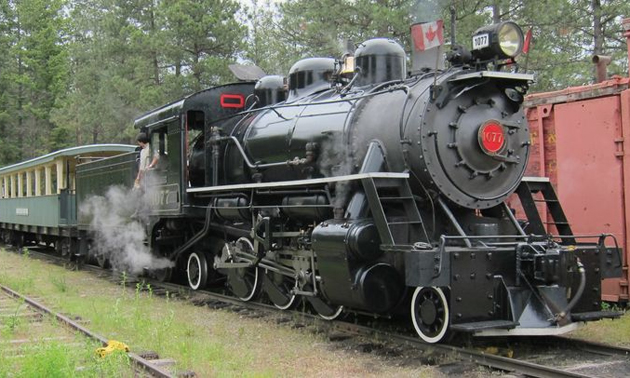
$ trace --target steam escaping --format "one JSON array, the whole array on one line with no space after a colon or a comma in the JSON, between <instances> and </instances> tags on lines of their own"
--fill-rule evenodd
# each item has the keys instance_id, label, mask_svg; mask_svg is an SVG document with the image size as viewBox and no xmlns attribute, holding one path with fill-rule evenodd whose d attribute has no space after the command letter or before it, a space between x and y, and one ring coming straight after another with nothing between
<instances>
[{"instance_id":1,"label":"steam escaping","mask_svg":"<svg viewBox=\"0 0 630 378\"><path fill-rule=\"evenodd\" d=\"M143 225L146 221L146 215L149 211L149 204L146 199L152 197L146 193L117 186L113 186L108 189L104 196L91 196L80 207L79 211L84 219L90 219L90 229L94 235L91 254L107 258L114 269L136 275L142 273L145 269L156 270L173 267L174 263L165 258L158 257L152 254L150 248L144 244L146 235Z\"/></svg>"},{"instance_id":2,"label":"steam escaping","mask_svg":"<svg viewBox=\"0 0 630 378\"><path fill-rule=\"evenodd\" d=\"M319 169L322 174L327 177L350 175L353 169L353 160L349 146L345 143L342 135L336 133L330 135L322 144L320 151L320 158L318 159ZM332 203L335 209L344 208L347 203L350 192L350 183L346 181L336 183L334 195L332 199Z\"/></svg>"}]
</instances>

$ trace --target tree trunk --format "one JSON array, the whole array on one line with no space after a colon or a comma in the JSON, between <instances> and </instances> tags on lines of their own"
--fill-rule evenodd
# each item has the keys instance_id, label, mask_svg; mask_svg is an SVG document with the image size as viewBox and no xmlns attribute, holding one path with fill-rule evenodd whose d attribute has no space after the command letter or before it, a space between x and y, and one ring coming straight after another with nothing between
<instances>
[{"instance_id":1,"label":"tree trunk","mask_svg":"<svg viewBox=\"0 0 630 378\"><path fill-rule=\"evenodd\" d=\"M501 22L501 17L500 0L493 0L492 7L492 19L494 24Z\"/></svg>"},{"instance_id":2,"label":"tree trunk","mask_svg":"<svg viewBox=\"0 0 630 378\"><path fill-rule=\"evenodd\" d=\"M593 18L593 55L603 55L604 35L603 30L603 26L601 22L601 0L592 0L591 2ZM595 82L602 80L599 76L597 67L595 64L593 67L593 77ZM602 75L603 78L606 75Z\"/></svg>"},{"instance_id":3,"label":"tree trunk","mask_svg":"<svg viewBox=\"0 0 630 378\"><path fill-rule=\"evenodd\" d=\"M24 68L22 58L22 52L21 50L17 52L18 76L20 80L18 85L17 108L18 121L17 124L17 131L18 159L22 160L24 156L24 151L23 153L24 145L23 136L25 131L24 128L24 87L23 82ZM19 45L21 44L22 30L21 21L19 11L16 11L17 43Z\"/></svg>"},{"instance_id":4,"label":"tree trunk","mask_svg":"<svg viewBox=\"0 0 630 378\"><path fill-rule=\"evenodd\" d=\"M160 84L160 75L159 68L158 53L154 46L151 50L152 60L154 79L154 83L159 86ZM154 37L157 32L155 22L155 3L152 2L150 6L149 16L150 18L150 22L151 36Z\"/></svg>"},{"instance_id":5,"label":"tree trunk","mask_svg":"<svg viewBox=\"0 0 630 378\"><path fill-rule=\"evenodd\" d=\"M603 54L604 39L603 26L601 22L601 0L592 0L591 4L593 13L593 39L594 45L593 54L598 55Z\"/></svg>"}]
</instances>

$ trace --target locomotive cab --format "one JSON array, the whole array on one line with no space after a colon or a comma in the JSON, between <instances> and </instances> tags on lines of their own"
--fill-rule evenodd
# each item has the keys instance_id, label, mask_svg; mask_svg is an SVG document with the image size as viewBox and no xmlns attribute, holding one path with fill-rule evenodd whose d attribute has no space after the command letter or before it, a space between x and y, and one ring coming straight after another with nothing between
<instances>
[{"instance_id":1,"label":"locomotive cab","mask_svg":"<svg viewBox=\"0 0 630 378\"><path fill-rule=\"evenodd\" d=\"M135 120L135 127L145 131L150 135L152 153L158 153L159 163L155 170L150 173L151 180L147 183L150 187L146 188L152 197L153 208L162 214L176 215L185 213L190 203L186 195L186 188L190 186L203 186L212 180L212 148L208 148L212 126L216 121L244 110L246 98L253 93L254 83L234 84L213 88L196 93L178 101L157 109Z\"/></svg>"},{"instance_id":2,"label":"locomotive cab","mask_svg":"<svg viewBox=\"0 0 630 378\"><path fill-rule=\"evenodd\" d=\"M185 241L186 226L192 219L202 223L205 210L186 193L189 187L202 187L212 182L217 162L213 157L222 155L215 149L220 147L209 142L213 133L219 133L213 129L217 121L231 116L244 110L246 99L253 94L254 82L244 82L212 88L193 94L183 99L157 109L135 120L136 128L146 131L151 139L152 154L158 154L159 158L156 168L147 173L142 195L149 208L146 218L146 228L150 247L155 254L165 257L180 265L186 264L180 261L182 253L177 250ZM168 279L171 273L170 269L165 274L160 273L161 278Z\"/></svg>"}]
</instances>

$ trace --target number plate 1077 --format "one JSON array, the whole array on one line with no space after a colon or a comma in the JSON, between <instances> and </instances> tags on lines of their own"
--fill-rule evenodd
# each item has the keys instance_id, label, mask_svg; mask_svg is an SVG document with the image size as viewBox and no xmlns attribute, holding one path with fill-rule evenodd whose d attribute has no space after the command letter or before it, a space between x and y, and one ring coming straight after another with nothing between
<instances>
[{"instance_id":1,"label":"number plate 1077","mask_svg":"<svg viewBox=\"0 0 630 378\"><path fill-rule=\"evenodd\" d=\"M479 35L473 36L472 40L473 50L476 50L484 48L489 46L489 35L487 34L481 34Z\"/></svg>"}]
</instances>

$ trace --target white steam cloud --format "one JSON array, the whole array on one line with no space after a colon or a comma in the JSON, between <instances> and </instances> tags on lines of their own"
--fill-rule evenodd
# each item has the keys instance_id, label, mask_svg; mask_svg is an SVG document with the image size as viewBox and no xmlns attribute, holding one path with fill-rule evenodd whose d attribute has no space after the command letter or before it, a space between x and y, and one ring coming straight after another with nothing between
<instances>
[{"instance_id":1,"label":"white steam cloud","mask_svg":"<svg viewBox=\"0 0 630 378\"><path fill-rule=\"evenodd\" d=\"M318 161L320 171L325 177L350 175L353 170L353 160L349 146L345 143L341 134L331 134L322 144ZM346 181L336 183L334 195L332 201L335 208L344 208L349 196L350 188L350 183Z\"/></svg>"},{"instance_id":2,"label":"white steam cloud","mask_svg":"<svg viewBox=\"0 0 630 378\"><path fill-rule=\"evenodd\" d=\"M145 269L156 270L175 266L170 260L152 254L150 248L144 244L146 237L144 224L150 208L147 198L151 198L150 194L117 186L113 186L108 189L104 196L91 196L81 205L79 210L83 219L90 218L90 228L93 234L92 252L108 258L114 269L136 275L141 274Z\"/></svg>"}]
</instances>

